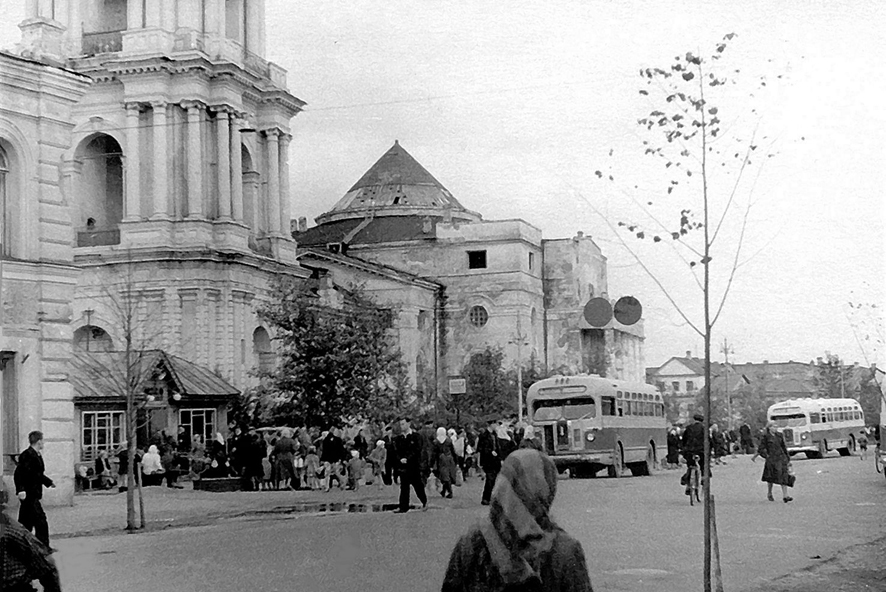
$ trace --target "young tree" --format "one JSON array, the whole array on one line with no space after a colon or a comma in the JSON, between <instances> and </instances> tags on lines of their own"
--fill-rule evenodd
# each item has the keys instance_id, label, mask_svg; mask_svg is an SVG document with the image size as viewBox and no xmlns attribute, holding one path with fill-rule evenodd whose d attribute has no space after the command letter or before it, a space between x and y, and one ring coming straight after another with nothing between
<instances>
[{"instance_id":1,"label":"young tree","mask_svg":"<svg viewBox=\"0 0 886 592\"><path fill-rule=\"evenodd\" d=\"M105 310L122 343L110 349L102 346L75 350L72 360L71 382L79 392L93 392L117 396L125 401L124 417L128 452L127 489L127 530L135 530L144 526L143 504L141 525L137 522L135 500L137 434L140 427L139 414L154 395L146 394L146 388L156 372L163 327L159 320L160 311L154 309L139 296L132 263L126 265L117 285L102 285L94 300L96 307Z\"/></svg>"},{"instance_id":2,"label":"young tree","mask_svg":"<svg viewBox=\"0 0 886 592\"><path fill-rule=\"evenodd\" d=\"M413 396L402 359L394 338L394 311L380 308L358 288L346 293L340 308L325 303L315 291L291 278L280 279L273 287L270 300L258 310L259 316L273 327L280 354L278 367L266 375L267 388L272 395L265 402L266 411L278 419L298 420L310 425L330 425L354 418L386 423L402 412Z\"/></svg>"},{"instance_id":3,"label":"young tree","mask_svg":"<svg viewBox=\"0 0 886 592\"><path fill-rule=\"evenodd\" d=\"M651 102L650 108L637 122L646 138L642 142L642 151L661 165L665 177L662 185L642 195L639 183L620 191L643 211L643 219L613 222L589 200L584 200L609 226L625 248L661 290L685 323L704 339L705 365L705 384L711 384L711 348L712 330L722 312L739 268L751 208L754 185L764 162L775 155L759 131L760 120L753 105L754 94L764 90L769 82L765 76L756 78L748 95L738 96L735 87L741 70L728 65L726 48L736 35L729 33L705 56L692 51L677 56L665 68L653 67L640 69L640 76L643 81L639 94ZM655 274L638 251L643 247L632 248L619 231L625 231L638 241L669 248L688 273L674 281L691 278L699 290L699 300L690 305L678 303L673 283L666 287L665 274ZM711 590L711 494L709 443L706 438L704 477L704 591ZM606 171L594 171L598 181L614 188L618 186L611 165ZM710 428L712 407L708 390L705 399L705 427ZM730 115L730 103L738 106ZM748 118L755 121L747 129Z\"/></svg>"},{"instance_id":4,"label":"young tree","mask_svg":"<svg viewBox=\"0 0 886 592\"><path fill-rule=\"evenodd\" d=\"M813 381L818 395L822 397L835 398L854 397L856 388L853 378L853 368L845 366L839 356L828 353L816 366Z\"/></svg>"}]
</instances>

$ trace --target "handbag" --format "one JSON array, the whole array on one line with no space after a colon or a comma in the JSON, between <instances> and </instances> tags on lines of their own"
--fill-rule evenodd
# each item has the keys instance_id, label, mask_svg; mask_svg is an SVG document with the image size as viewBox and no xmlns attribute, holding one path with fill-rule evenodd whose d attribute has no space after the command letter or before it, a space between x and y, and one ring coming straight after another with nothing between
<instances>
[{"instance_id":1,"label":"handbag","mask_svg":"<svg viewBox=\"0 0 886 592\"><path fill-rule=\"evenodd\" d=\"M788 464L788 472L786 485L789 487L794 487L796 479L792 465Z\"/></svg>"}]
</instances>

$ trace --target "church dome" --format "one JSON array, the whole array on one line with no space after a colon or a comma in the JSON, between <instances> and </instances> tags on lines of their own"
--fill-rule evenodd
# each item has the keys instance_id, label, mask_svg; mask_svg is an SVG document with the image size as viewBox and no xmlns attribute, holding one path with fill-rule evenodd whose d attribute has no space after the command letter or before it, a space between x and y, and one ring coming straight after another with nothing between
<instances>
[{"instance_id":1,"label":"church dome","mask_svg":"<svg viewBox=\"0 0 886 592\"><path fill-rule=\"evenodd\" d=\"M464 208L453 195L395 140L393 145L354 185L331 209L316 219L317 224L353 218L362 218L368 216L451 216L460 220L475 221L480 219L479 215Z\"/></svg>"}]
</instances>

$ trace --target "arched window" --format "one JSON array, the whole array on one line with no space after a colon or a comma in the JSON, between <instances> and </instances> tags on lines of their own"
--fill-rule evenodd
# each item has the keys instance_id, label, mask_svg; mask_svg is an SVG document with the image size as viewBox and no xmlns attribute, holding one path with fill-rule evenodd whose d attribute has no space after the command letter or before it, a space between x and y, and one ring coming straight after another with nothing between
<instances>
[{"instance_id":1,"label":"arched window","mask_svg":"<svg viewBox=\"0 0 886 592\"><path fill-rule=\"evenodd\" d=\"M7 175L9 171L8 159L5 150L0 145L0 206L2 213L0 216L0 243L0 255L8 258L11 254L11 225L12 213L8 207L7 196Z\"/></svg>"},{"instance_id":2,"label":"arched window","mask_svg":"<svg viewBox=\"0 0 886 592\"><path fill-rule=\"evenodd\" d=\"M75 351L88 352L108 352L113 351L113 343L110 337L106 331L100 327L92 325L84 325L74 332L73 346Z\"/></svg>"},{"instance_id":3,"label":"arched window","mask_svg":"<svg viewBox=\"0 0 886 592\"><path fill-rule=\"evenodd\" d=\"M273 371L276 363L276 359L268 332L262 327L257 327L253 334L253 349L256 366L261 373Z\"/></svg>"},{"instance_id":4,"label":"arched window","mask_svg":"<svg viewBox=\"0 0 886 592\"><path fill-rule=\"evenodd\" d=\"M122 149L116 140L109 135L100 134L85 142L78 148L76 158L82 165L78 179L77 188L78 208L74 223L77 228L77 246L94 246L119 244L119 225L123 216L123 176Z\"/></svg>"}]
</instances>

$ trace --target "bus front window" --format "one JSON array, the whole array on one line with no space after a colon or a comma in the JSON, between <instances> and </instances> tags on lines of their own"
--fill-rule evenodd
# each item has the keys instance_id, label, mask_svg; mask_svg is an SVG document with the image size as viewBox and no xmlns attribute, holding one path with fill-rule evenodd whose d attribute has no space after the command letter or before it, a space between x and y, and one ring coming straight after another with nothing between
<instances>
[{"instance_id":1,"label":"bus front window","mask_svg":"<svg viewBox=\"0 0 886 592\"><path fill-rule=\"evenodd\" d=\"M774 416L770 418L778 428L793 427L800 427L806 425L806 418L804 414L789 414L791 415Z\"/></svg>"}]
</instances>

